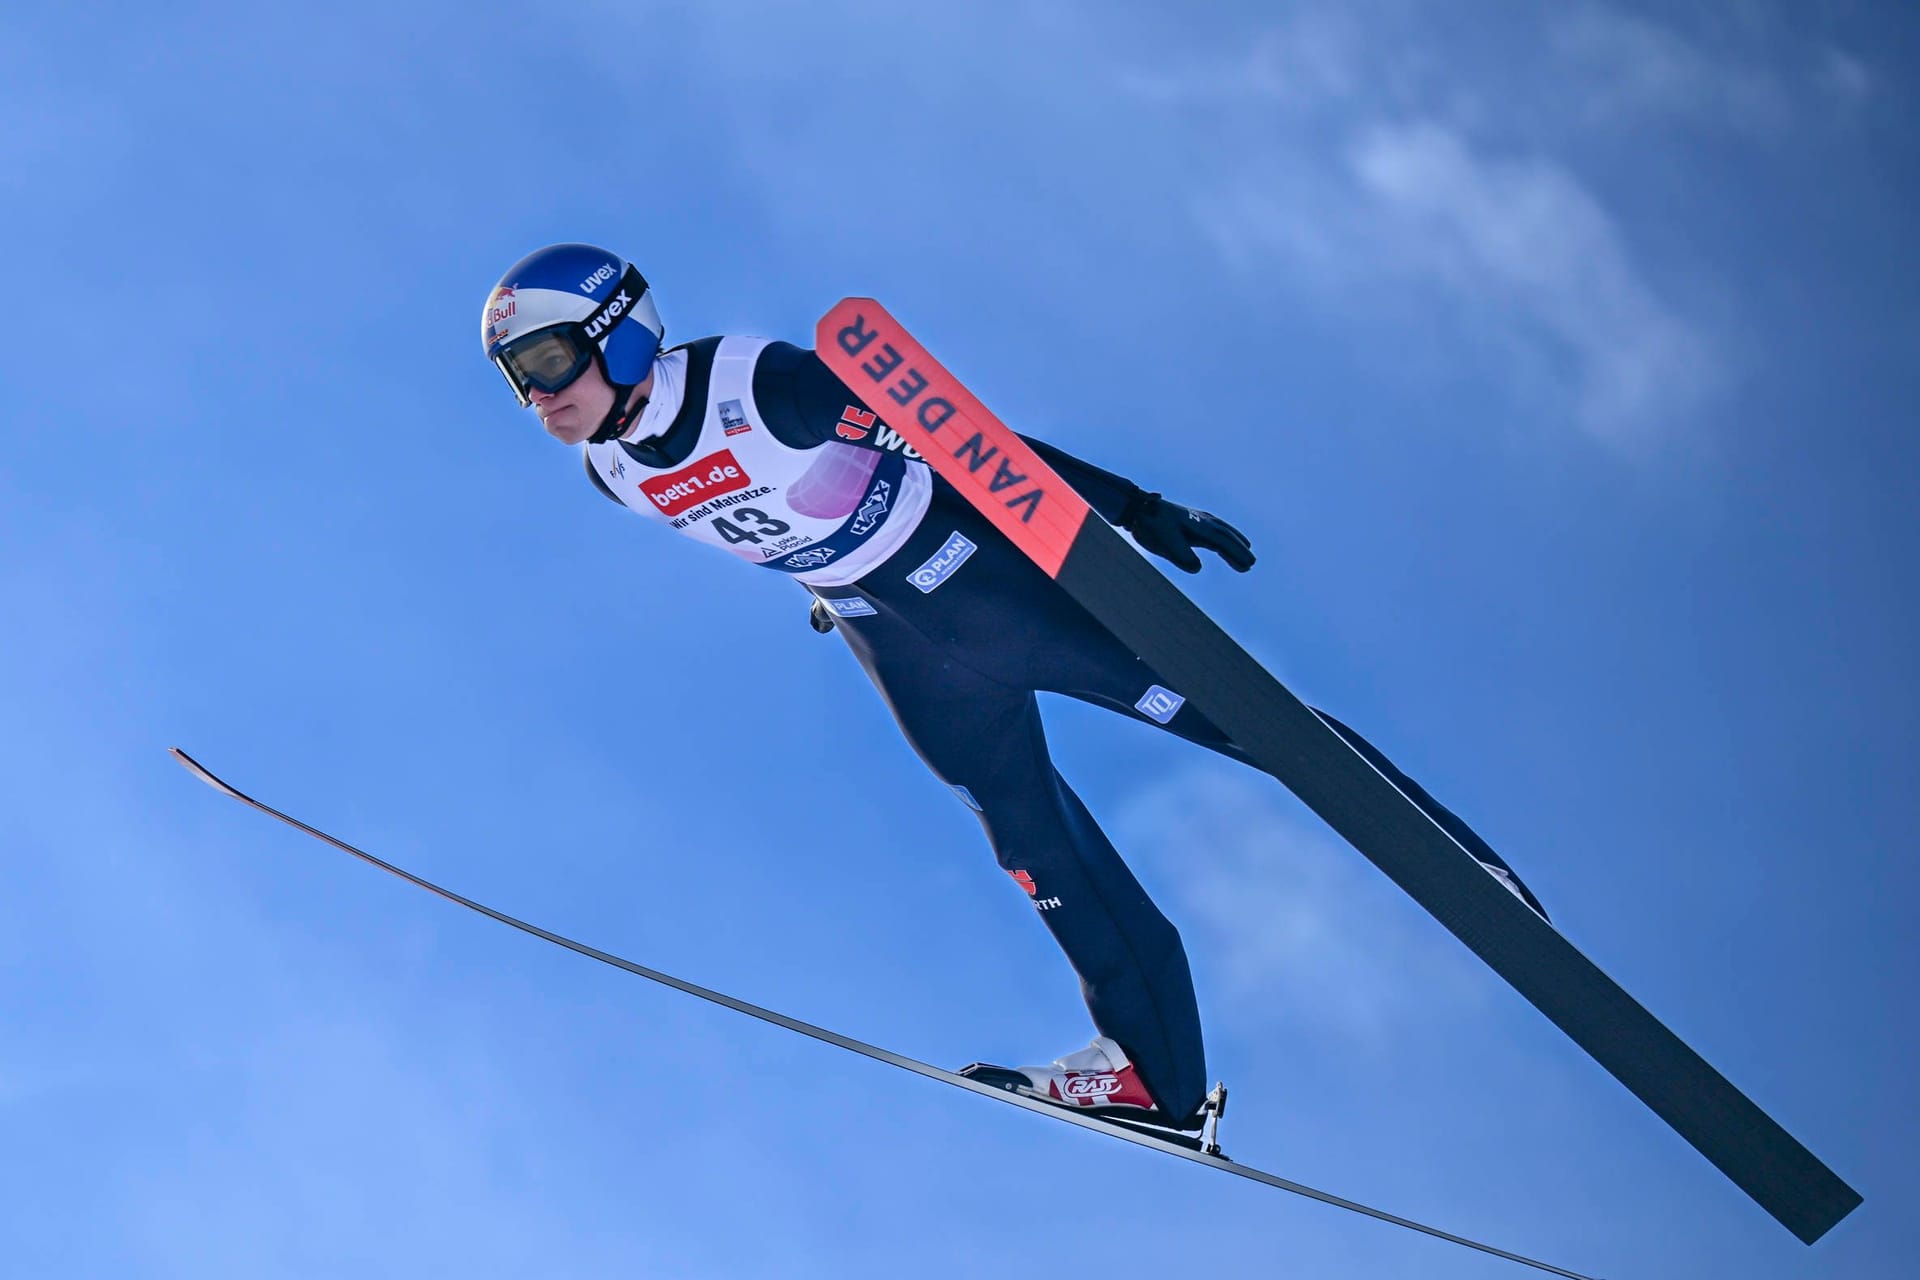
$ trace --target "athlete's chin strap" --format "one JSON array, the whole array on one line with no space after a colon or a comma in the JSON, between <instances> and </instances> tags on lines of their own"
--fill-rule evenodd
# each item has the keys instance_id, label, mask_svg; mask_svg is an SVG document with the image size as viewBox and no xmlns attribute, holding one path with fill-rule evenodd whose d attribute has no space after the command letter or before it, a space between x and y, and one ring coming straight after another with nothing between
<instances>
[{"instance_id":1,"label":"athlete's chin strap","mask_svg":"<svg viewBox=\"0 0 1920 1280\"><path fill-rule=\"evenodd\" d=\"M588 439L592 443L606 443L623 434L644 411L649 402L649 397L643 395L636 398L632 404L623 408L637 384L625 386L612 384L616 395L614 405L603 419L595 433Z\"/></svg>"}]
</instances>

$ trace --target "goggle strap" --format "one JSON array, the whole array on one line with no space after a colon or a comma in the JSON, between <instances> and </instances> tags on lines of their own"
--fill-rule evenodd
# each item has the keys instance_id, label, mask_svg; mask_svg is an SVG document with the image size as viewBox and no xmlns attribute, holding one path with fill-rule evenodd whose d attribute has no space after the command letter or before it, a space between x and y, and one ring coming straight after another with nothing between
<instances>
[{"instance_id":1,"label":"goggle strap","mask_svg":"<svg viewBox=\"0 0 1920 1280\"><path fill-rule=\"evenodd\" d=\"M587 338L597 344L604 338L606 331L632 311L646 294L649 287L644 277L635 266L629 263L612 295L607 299L581 324Z\"/></svg>"}]
</instances>

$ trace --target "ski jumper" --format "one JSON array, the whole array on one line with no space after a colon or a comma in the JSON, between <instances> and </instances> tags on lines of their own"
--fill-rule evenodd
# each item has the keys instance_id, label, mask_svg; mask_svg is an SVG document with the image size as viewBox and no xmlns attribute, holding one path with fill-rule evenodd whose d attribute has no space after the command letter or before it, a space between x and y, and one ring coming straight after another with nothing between
<instances>
[{"instance_id":1,"label":"ski jumper","mask_svg":"<svg viewBox=\"0 0 1920 1280\"><path fill-rule=\"evenodd\" d=\"M1121 1045L1165 1114L1179 1120L1195 1113L1208 1087L1201 1027L1186 955L1178 931L1155 906L1049 756L1035 694L1045 691L1093 703L1249 764L1243 753L1007 540L808 350L762 338L706 338L666 352L656 361L653 394L629 441L584 445L587 472L603 494L688 536L797 580L834 611L837 628L924 762L976 815L1002 868L1022 887L1077 973L1095 1028ZM1349 728L1317 713L1492 871L1539 909L1502 860L1479 837ZM1116 523L1139 487L1038 441L1027 442L1105 518Z\"/></svg>"}]
</instances>

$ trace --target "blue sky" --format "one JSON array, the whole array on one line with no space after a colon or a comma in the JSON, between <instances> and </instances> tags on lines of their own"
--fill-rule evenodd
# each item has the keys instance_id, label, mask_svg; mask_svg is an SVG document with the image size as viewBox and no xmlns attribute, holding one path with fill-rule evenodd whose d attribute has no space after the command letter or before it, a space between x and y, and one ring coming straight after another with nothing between
<instances>
[{"instance_id":1,"label":"blue sky","mask_svg":"<svg viewBox=\"0 0 1920 1280\"><path fill-rule=\"evenodd\" d=\"M461 891L609 950L937 1063L1050 1058L1089 1034L1072 977L963 810L915 761L840 643L808 631L800 593L617 511L512 402L477 350L476 310L501 269L543 242L591 239L627 252L653 281L672 339L736 331L801 340L840 296L877 295L1011 424L1239 524L1263 557L1245 578L1214 569L1181 584L1294 689L1360 728L1507 854L1571 938L1868 1197L1814 1250L1794 1241L1272 782L1085 707L1048 705L1059 763L1185 933L1238 1157L1413 1217L1604 1276L1884 1277L1915 1256L1917 740L1913 406L1920 397L1915 100L1920 26L1904 6L1721 4L1710 18L1619 5L1115 4L579 6L37 6L0 16L0 232L11 253L0 542L0 1248L18 1276L1261 1274L1462 1277L1520 1274L1509 1265L1039 1121L692 1002L458 912L212 796L166 759L176 742L263 798Z\"/></svg>"}]
</instances>

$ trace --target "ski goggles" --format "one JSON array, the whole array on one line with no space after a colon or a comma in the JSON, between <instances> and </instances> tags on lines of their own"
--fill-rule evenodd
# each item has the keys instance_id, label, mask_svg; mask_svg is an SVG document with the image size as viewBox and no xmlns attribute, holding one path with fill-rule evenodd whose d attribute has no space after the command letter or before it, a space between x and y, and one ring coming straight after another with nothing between
<instances>
[{"instance_id":1,"label":"ski goggles","mask_svg":"<svg viewBox=\"0 0 1920 1280\"><path fill-rule=\"evenodd\" d=\"M530 404L533 390L554 395L577 379L596 358L600 341L648 294L648 284L637 268L628 264L615 289L586 319L541 328L508 342L494 358L523 407Z\"/></svg>"},{"instance_id":2,"label":"ski goggles","mask_svg":"<svg viewBox=\"0 0 1920 1280\"><path fill-rule=\"evenodd\" d=\"M534 391L550 394L558 393L582 375L593 362L598 352L598 343L587 335L585 324L569 323L538 330L508 343L492 359L509 383L522 407L529 405Z\"/></svg>"}]
</instances>

